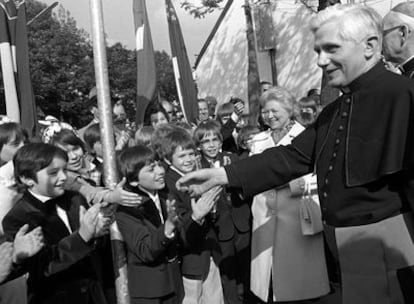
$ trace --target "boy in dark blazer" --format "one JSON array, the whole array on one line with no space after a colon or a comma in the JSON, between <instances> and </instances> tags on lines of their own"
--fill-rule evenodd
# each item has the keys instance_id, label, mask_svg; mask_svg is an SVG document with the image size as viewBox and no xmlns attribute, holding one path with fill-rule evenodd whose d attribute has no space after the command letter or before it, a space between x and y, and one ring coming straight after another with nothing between
<instances>
[{"instance_id":1,"label":"boy in dark blazer","mask_svg":"<svg viewBox=\"0 0 414 304\"><path fill-rule=\"evenodd\" d=\"M222 255L222 259L219 265L225 298L228 303L242 303L241 298L238 293L238 284L242 284L244 292L243 293L244 301L248 298L250 293L249 289L250 257L251 217L250 206L247 201L243 200L237 192L224 188L222 194L217 202L214 226L217 233L219 243ZM239 159L237 155L229 152L222 152L223 138L220 130L220 126L216 121L210 120L199 124L193 135L194 141L200 153L200 164L202 168L221 167L235 162Z\"/></svg>"},{"instance_id":2,"label":"boy in dark blazer","mask_svg":"<svg viewBox=\"0 0 414 304\"><path fill-rule=\"evenodd\" d=\"M212 216L212 212L204 219L207 231L205 238L195 246L187 248L183 251L183 259L181 268L182 272L185 291L185 296L183 304L196 304L200 303L211 304L220 304L224 303L223 293L219 271L217 266L220 262L221 254L217 239L217 235L213 228ZM193 171L196 167L196 151L194 143L190 134L184 130L174 130L165 136L163 143L163 155L166 162L170 165L166 172L166 183L172 197L176 200L177 212L181 220L186 221L192 218L192 206L195 202L195 198L191 198L188 194L177 190L175 184L178 179L184 174Z\"/></svg>"},{"instance_id":3,"label":"boy in dark blazer","mask_svg":"<svg viewBox=\"0 0 414 304\"><path fill-rule=\"evenodd\" d=\"M159 163L155 154L151 149L142 145L124 149L119 156L119 166L121 173L127 180L126 190L137 193L144 198L138 207L119 207L116 214L118 226L127 246L127 261L129 290L132 304L168 303L175 304L182 303L184 293L179 263L179 248L193 246L205 236L204 216L208 213L214 202L214 197L211 193L206 195L203 200L192 206L192 217L180 223L174 208L174 202L167 199L165 189L165 170Z\"/></svg>"},{"instance_id":4,"label":"boy in dark blazer","mask_svg":"<svg viewBox=\"0 0 414 304\"><path fill-rule=\"evenodd\" d=\"M68 159L66 153L58 147L41 143L27 144L19 149L14 159L14 164L16 180L26 188L22 198L9 212L2 221L5 233L11 236L15 235L21 226L27 223L31 229L40 225L44 235L45 247L36 254L19 265L21 273L29 272L28 285L28 298L30 304L74 303L79 304L87 303L106 304L95 265L94 252L97 243L96 238L107 233L109 228L109 219L99 216L100 205L97 204L85 211L86 202L82 196L76 193L65 191L63 185L66 179L65 168Z\"/></svg>"}]
</instances>

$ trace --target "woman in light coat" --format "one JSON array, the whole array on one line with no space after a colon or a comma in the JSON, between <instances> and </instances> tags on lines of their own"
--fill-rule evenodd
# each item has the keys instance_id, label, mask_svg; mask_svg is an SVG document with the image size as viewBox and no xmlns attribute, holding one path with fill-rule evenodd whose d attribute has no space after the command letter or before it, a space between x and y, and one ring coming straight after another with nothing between
<instances>
[{"instance_id":1,"label":"woman in light coat","mask_svg":"<svg viewBox=\"0 0 414 304\"><path fill-rule=\"evenodd\" d=\"M272 303L282 301L299 301L321 297L329 292L329 285L324 250L320 212L316 192L316 176L308 175L290 182L283 187L267 191L254 197L252 206L253 222L251 266L251 291L265 303ZM304 127L294 120L294 99L288 91L280 87L274 87L263 93L260 100L262 109L261 116L270 129L256 135L253 139L252 154L258 154L271 147L290 144L293 139L304 130Z\"/></svg>"}]
</instances>

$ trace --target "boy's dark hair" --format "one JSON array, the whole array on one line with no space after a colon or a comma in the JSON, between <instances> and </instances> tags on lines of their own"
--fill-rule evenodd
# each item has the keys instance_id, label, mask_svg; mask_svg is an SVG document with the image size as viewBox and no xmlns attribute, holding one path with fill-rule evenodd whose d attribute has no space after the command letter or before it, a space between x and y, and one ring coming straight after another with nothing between
<instances>
[{"instance_id":1,"label":"boy's dark hair","mask_svg":"<svg viewBox=\"0 0 414 304\"><path fill-rule=\"evenodd\" d=\"M194 142L190 134L186 130L181 128L177 128L166 135L161 145L160 150L160 156L161 156L171 162L172 160L172 156L175 152L178 147L180 147L184 150L191 149L197 150L196 149Z\"/></svg>"},{"instance_id":2,"label":"boy's dark hair","mask_svg":"<svg viewBox=\"0 0 414 304\"><path fill-rule=\"evenodd\" d=\"M152 135L153 135L155 130L154 129L152 126L143 126L136 131L134 136L135 144L136 145L141 145L150 146L151 144Z\"/></svg>"},{"instance_id":3,"label":"boy's dark hair","mask_svg":"<svg viewBox=\"0 0 414 304\"><path fill-rule=\"evenodd\" d=\"M138 180L138 175L140 171L144 166L152 163L158 159L156 153L150 148L144 145L139 145L127 148L121 151L118 157L118 168L121 176L126 178L128 183L133 182Z\"/></svg>"},{"instance_id":4,"label":"boy's dark hair","mask_svg":"<svg viewBox=\"0 0 414 304\"><path fill-rule=\"evenodd\" d=\"M65 145L80 146L85 153L86 151L85 146L83 142L72 130L67 129L63 129L59 132L54 134L50 142L51 144L55 145L59 144L61 145Z\"/></svg>"},{"instance_id":5,"label":"boy's dark hair","mask_svg":"<svg viewBox=\"0 0 414 304\"><path fill-rule=\"evenodd\" d=\"M68 157L65 151L58 147L54 146L50 144L40 143L29 143L20 148L17 152L13 160L15 180L21 183L20 177L28 178L33 180L37 183L37 172L45 168L50 165L55 157L68 161Z\"/></svg>"},{"instance_id":6,"label":"boy's dark hair","mask_svg":"<svg viewBox=\"0 0 414 304\"><path fill-rule=\"evenodd\" d=\"M13 122L9 122L0 125L0 151L1 151L4 145L8 143L9 143L12 139L14 144L15 143L26 142L28 138L28 134L26 130L18 123Z\"/></svg>"},{"instance_id":7,"label":"boy's dark hair","mask_svg":"<svg viewBox=\"0 0 414 304\"><path fill-rule=\"evenodd\" d=\"M164 143L163 143L166 136L173 131L177 129L179 129L179 127L173 124L163 124L159 126L158 125L155 129L151 137L151 146L161 159L165 158L162 147L163 147Z\"/></svg>"},{"instance_id":8,"label":"boy's dark hair","mask_svg":"<svg viewBox=\"0 0 414 304\"><path fill-rule=\"evenodd\" d=\"M151 117L152 115L160 112L163 113L163 114L167 120L168 121L170 121L170 118L168 114L164 108L161 104L157 102L158 103L153 103L148 106L145 112L144 121L144 125L148 126L151 125Z\"/></svg>"},{"instance_id":9,"label":"boy's dark hair","mask_svg":"<svg viewBox=\"0 0 414 304\"><path fill-rule=\"evenodd\" d=\"M223 116L230 115L234 112L234 104L230 102L229 102L221 104L217 109L217 113L216 113L218 120L219 118L221 123L221 119Z\"/></svg>"},{"instance_id":10,"label":"boy's dark hair","mask_svg":"<svg viewBox=\"0 0 414 304\"><path fill-rule=\"evenodd\" d=\"M101 141L100 127L99 123L97 123L89 126L85 131L83 137L85 142L90 150L91 151L93 151L93 147L96 142Z\"/></svg>"},{"instance_id":11,"label":"boy's dark hair","mask_svg":"<svg viewBox=\"0 0 414 304\"><path fill-rule=\"evenodd\" d=\"M207 134L211 134L215 135L219 138L222 143L223 141L223 137L221 133L221 127L220 123L214 120L207 120L200 123L195 130L193 136L194 141L196 146L199 146L202 140Z\"/></svg>"},{"instance_id":12,"label":"boy's dark hair","mask_svg":"<svg viewBox=\"0 0 414 304\"><path fill-rule=\"evenodd\" d=\"M258 134L260 131L258 127L250 125L247 125L240 129L240 130L238 134L237 141L238 147L242 149L246 149L246 145L245 147L246 142L252 134L253 135Z\"/></svg>"}]
</instances>

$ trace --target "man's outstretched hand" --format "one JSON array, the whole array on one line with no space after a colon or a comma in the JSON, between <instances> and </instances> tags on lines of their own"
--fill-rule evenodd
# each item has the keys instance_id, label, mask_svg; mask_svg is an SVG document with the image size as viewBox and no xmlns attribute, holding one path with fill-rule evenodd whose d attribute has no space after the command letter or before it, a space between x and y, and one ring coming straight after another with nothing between
<instances>
[{"instance_id":1,"label":"man's outstretched hand","mask_svg":"<svg viewBox=\"0 0 414 304\"><path fill-rule=\"evenodd\" d=\"M188 192L191 197L199 196L213 187L225 185L229 182L224 168L212 168L210 169L203 169L187 174L179 179L176 184L177 189L181 191Z\"/></svg>"}]
</instances>

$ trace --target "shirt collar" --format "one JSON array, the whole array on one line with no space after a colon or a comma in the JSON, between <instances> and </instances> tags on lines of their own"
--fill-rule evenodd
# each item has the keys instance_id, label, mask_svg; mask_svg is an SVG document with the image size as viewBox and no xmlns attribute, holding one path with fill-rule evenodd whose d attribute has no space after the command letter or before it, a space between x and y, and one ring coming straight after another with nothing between
<instances>
[{"instance_id":1,"label":"shirt collar","mask_svg":"<svg viewBox=\"0 0 414 304\"><path fill-rule=\"evenodd\" d=\"M172 165L169 167L176 172L182 177L186 174L183 173L175 167Z\"/></svg>"},{"instance_id":2,"label":"shirt collar","mask_svg":"<svg viewBox=\"0 0 414 304\"><path fill-rule=\"evenodd\" d=\"M52 197L45 196L38 194L35 193L29 189L27 190L31 193L30 194L43 203L45 203L47 201L52 199Z\"/></svg>"},{"instance_id":3,"label":"shirt collar","mask_svg":"<svg viewBox=\"0 0 414 304\"><path fill-rule=\"evenodd\" d=\"M137 187L143 192L148 195L153 202L159 202L159 198L158 191L157 192L156 190L154 194L139 186Z\"/></svg>"}]
</instances>

